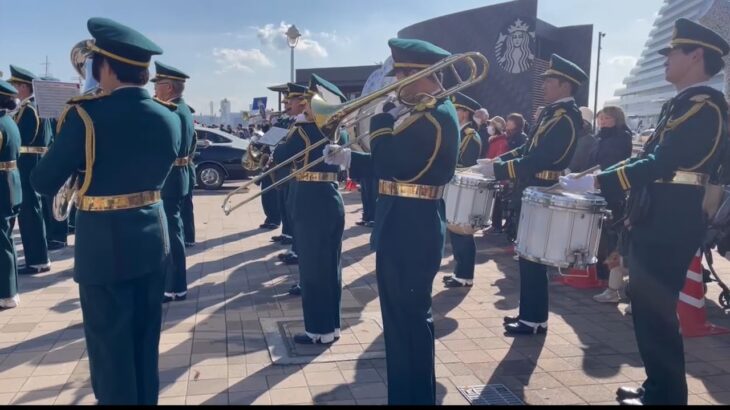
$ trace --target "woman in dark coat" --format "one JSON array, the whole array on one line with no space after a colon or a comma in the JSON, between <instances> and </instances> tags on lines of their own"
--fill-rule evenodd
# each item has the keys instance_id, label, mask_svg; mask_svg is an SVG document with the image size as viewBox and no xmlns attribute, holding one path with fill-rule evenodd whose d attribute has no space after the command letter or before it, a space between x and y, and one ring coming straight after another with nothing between
<instances>
[{"instance_id":1,"label":"woman in dark coat","mask_svg":"<svg viewBox=\"0 0 730 410\"><path fill-rule=\"evenodd\" d=\"M590 155L590 166L599 165L604 170L629 158L632 153L632 131L626 126L625 116L620 107L608 106L599 112L598 118L600 130L597 136L598 141ZM608 278L608 288L601 294L594 296L595 301L605 303L618 303L621 299L620 291L623 287L623 276L627 273L621 263L616 263L620 258L617 247L620 226L615 223L607 225L602 234L598 255L598 264L597 268L599 277L604 279ZM624 209L624 203L608 203L609 208L612 212L614 222L622 220Z\"/></svg>"}]
</instances>

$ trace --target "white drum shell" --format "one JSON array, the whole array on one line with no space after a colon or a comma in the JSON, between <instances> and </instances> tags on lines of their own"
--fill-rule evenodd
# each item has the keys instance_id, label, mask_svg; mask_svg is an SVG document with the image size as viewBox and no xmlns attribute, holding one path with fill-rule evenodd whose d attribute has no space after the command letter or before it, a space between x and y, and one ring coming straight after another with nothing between
<instances>
[{"instance_id":1,"label":"white drum shell","mask_svg":"<svg viewBox=\"0 0 730 410\"><path fill-rule=\"evenodd\" d=\"M560 268L582 268L597 263L597 254L603 222L607 214L607 203L603 198L589 194L581 195L562 192L548 193L546 188L526 188L522 201L522 207L518 229L516 253L523 258L537 263Z\"/></svg>"},{"instance_id":2,"label":"white drum shell","mask_svg":"<svg viewBox=\"0 0 730 410\"><path fill-rule=\"evenodd\" d=\"M467 173L455 174L451 183L445 187L444 198L446 206L446 217L448 224L448 228L451 232L461 235L472 235L481 229L488 227L493 210L496 191L496 184L493 180L489 180L480 175Z\"/></svg>"}]
</instances>

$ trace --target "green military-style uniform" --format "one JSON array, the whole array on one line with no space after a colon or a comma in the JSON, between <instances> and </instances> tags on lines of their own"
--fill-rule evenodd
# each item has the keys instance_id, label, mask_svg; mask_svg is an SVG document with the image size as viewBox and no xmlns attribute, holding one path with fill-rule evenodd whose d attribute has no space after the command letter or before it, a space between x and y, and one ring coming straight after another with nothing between
<instances>
[{"instance_id":1,"label":"green military-style uniform","mask_svg":"<svg viewBox=\"0 0 730 410\"><path fill-rule=\"evenodd\" d=\"M52 135L51 124L47 121L43 121L39 118L35 103L35 98L31 96L22 101L19 109L15 116L15 120L21 133L21 141L20 156L18 163L23 191L23 200L18 219L25 260L25 267L19 270L19 274L32 274L50 270L45 226L43 216L41 197L30 185L30 175L43 154L47 151ZM10 83L21 83L31 85L36 76L27 70L10 65L11 74Z\"/></svg>"},{"instance_id":2,"label":"green military-style uniform","mask_svg":"<svg viewBox=\"0 0 730 410\"><path fill-rule=\"evenodd\" d=\"M371 239L371 246L376 252L376 270L386 346L389 404L434 405L436 396L434 342L434 330L431 312L431 293L433 281L440 267L443 254L446 228L445 207L442 197L444 188L452 179L456 169L460 139L456 110L450 99L442 99L429 103L420 104L409 114L397 120L389 113L379 113L370 120L371 154L352 153L351 175L355 178L371 172L379 179L379 197L377 203L375 226ZM425 41L405 39L391 39L389 43L396 68L425 68L449 56L449 52Z\"/></svg>"},{"instance_id":3,"label":"green military-style uniform","mask_svg":"<svg viewBox=\"0 0 730 410\"><path fill-rule=\"evenodd\" d=\"M702 244L706 224L702 206L706 183L717 173L722 157L726 155L728 128L727 118L728 108L723 93L704 84L696 84L681 91L664 105L657 128L646 144L641 157L623 162L607 170L597 176L602 194L613 200L623 199L626 192L630 192L628 215L630 221L628 266L631 273L632 314L638 347L648 376L644 384L643 403L647 405L687 405L688 395L685 373L683 342L676 313L679 293L683 288L690 262ZM707 52L727 56L730 47L719 35L701 25L685 19L676 21L672 47L699 45ZM671 48L660 51L666 55Z\"/></svg>"},{"instance_id":4,"label":"green military-style uniform","mask_svg":"<svg viewBox=\"0 0 730 410\"><path fill-rule=\"evenodd\" d=\"M17 165L21 143L20 133L17 125L5 109L0 109L0 299L13 299L18 293L18 274L17 257L12 237L11 219L17 216L22 202L22 192L20 176ZM16 89L7 82L0 80L0 101L6 101L14 98L17 93Z\"/></svg>"},{"instance_id":5,"label":"green military-style uniform","mask_svg":"<svg viewBox=\"0 0 730 410\"><path fill-rule=\"evenodd\" d=\"M549 104L543 111L531 133L526 144L502 156L494 165L494 172L496 180L510 180L516 182L515 200L520 200L524 189L531 186L544 187L554 186L574 156L577 136L576 131L582 123L581 113L572 97ZM506 324L506 332L515 334L544 332L547 328L548 312L548 286L547 267L520 257L520 305L519 322ZM556 55L551 56L550 68L542 75L546 77L555 77L570 81L577 87L587 80L587 75L575 64Z\"/></svg>"},{"instance_id":6,"label":"green military-style uniform","mask_svg":"<svg viewBox=\"0 0 730 410\"><path fill-rule=\"evenodd\" d=\"M164 279L170 262L170 244L165 212L161 198L161 190L180 152L181 128L175 105L155 101L142 86L125 85L100 96L84 96L72 100L68 109L59 120L60 130L52 147L36 168L32 177L33 186L44 195L53 195L71 174L82 171L77 204L74 278L80 288L80 296L93 390L100 404L157 404L159 388L158 361ZM135 30L103 17L88 20L88 30L94 38L89 44L94 53L130 66L147 69L152 55L163 52L158 46Z\"/></svg>"},{"instance_id":7,"label":"green military-style uniform","mask_svg":"<svg viewBox=\"0 0 730 410\"><path fill-rule=\"evenodd\" d=\"M307 344L312 343L330 343L340 336L341 265L340 261L342 237L344 229L344 208L343 201L338 189L337 174L339 167L322 163L297 176L296 190L289 192L294 194L292 215L294 223L294 235L298 252L302 303L306 334L295 335L295 342ZM292 129L285 142L274 151L274 160L280 163L296 155L311 145L327 138L314 122L298 122ZM337 87L313 74L310 85L310 93L316 92L317 86L321 86L340 96L341 100L346 100ZM296 161L296 168L301 168L322 157L322 150L313 150Z\"/></svg>"},{"instance_id":8,"label":"green military-style uniform","mask_svg":"<svg viewBox=\"0 0 730 410\"><path fill-rule=\"evenodd\" d=\"M279 190L274 189L261 196L262 206L266 218L262 227L278 227L282 221L282 212L279 203ZM280 116L277 120L273 127L288 129L293 122L289 117ZM277 180L273 174L261 181L261 189L264 190L271 186ZM270 147L260 144L258 144L263 153L270 156L271 151ZM266 171L266 168L261 171Z\"/></svg>"},{"instance_id":9,"label":"green military-style uniform","mask_svg":"<svg viewBox=\"0 0 730 410\"><path fill-rule=\"evenodd\" d=\"M171 253L171 270L166 277L164 301L181 300L186 299L187 289L185 243L181 213L184 199L189 193L192 188L190 184L190 163L195 147L195 131L192 113L183 98L179 96L171 101L176 107L175 112L179 119L181 126L181 138L180 149L171 171L166 180L162 190L162 197L170 235ZM152 81L157 82L166 80L184 82L189 79L188 75L176 68L156 61L156 76Z\"/></svg>"},{"instance_id":10,"label":"green military-style uniform","mask_svg":"<svg viewBox=\"0 0 730 410\"><path fill-rule=\"evenodd\" d=\"M454 276L443 277L447 287L473 286L476 254L476 244L473 235L459 235L449 231L449 235L456 264ZM471 122L461 125L461 138L457 168L468 168L476 165L482 150L482 143L479 133L471 126ZM462 93L459 93L452 97L455 108L468 111L472 115L482 107L479 103Z\"/></svg>"},{"instance_id":11,"label":"green military-style uniform","mask_svg":"<svg viewBox=\"0 0 730 410\"><path fill-rule=\"evenodd\" d=\"M181 216L183 223L183 230L185 243L186 247L194 245L196 241L195 228L194 206L193 201L193 195L196 184L196 167L194 163L194 159L197 148L197 132L194 132L192 146L192 150L188 167L189 177L189 189L188 193L183 200L181 212ZM196 113L193 107L188 106L192 114Z\"/></svg>"},{"instance_id":12,"label":"green military-style uniform","mask_svg":"<svg viewBox=\"0 0 730 410\"><path fill-rule=\"evenodd\" d=\"M293 199L295 196L293 192L295 189L296 181L292 181L282 184L278 190L278 194L279 206L281 214L282 224L282 236L292 239L292 252L296 255L296 243L293 238L294 237L293 224ZM291 83L287 83L287 98L292 99L298 97L304 97L308 90L306 87ZM291 171L291 167L283 167L275 173L274 178L278 181L288 176ZM296 118L289 123L289 128L295 126Z\"/></svg>"}]
</instances>

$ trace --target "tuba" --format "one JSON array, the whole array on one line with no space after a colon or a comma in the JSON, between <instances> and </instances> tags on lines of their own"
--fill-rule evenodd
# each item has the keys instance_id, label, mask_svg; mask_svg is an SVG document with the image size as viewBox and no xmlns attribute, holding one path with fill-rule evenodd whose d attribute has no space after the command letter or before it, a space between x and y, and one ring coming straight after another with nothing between
<instances>
[{"instance_id":1,"label":"tuba","mask_svg":"<svg viewBox=\"0 0 730 410\"><path fill-rule=\"evenodd\" d=\"M78 43L72 48L70 56L72 65L75 70L84 81L81 90L81 95L97 94L100 90L99 85L93 77L92 72L92 51L90 46L93 44L93 40L85 40ZM79 179L79 175L75 172L67 180L54 197L52 203L52 214L55 220L61 222L67 220L72 206L76 203Z\"/></svg>"}]
</instances>

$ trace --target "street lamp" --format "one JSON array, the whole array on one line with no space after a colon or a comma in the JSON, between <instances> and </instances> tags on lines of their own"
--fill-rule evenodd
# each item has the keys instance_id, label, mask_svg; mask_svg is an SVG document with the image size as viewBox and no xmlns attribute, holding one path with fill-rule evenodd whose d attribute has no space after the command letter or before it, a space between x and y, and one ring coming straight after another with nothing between
<instances>
[{"instance_id":1,"label":"street lamp","mask_svg":"<svg viewBox=\"0 0 730 410\"><path fill-rule=\"evenodd\" d=\"M295 80L294 75L294 50L298 44L300 37L301 39L301 34L295 25L291 25L285 34L287 38L288 44L291 49L291 75L290 75L292 84Z\"/></svg>"},{"instance_id":2,"label":"street lamp","mask_svg":"<svg viewBox=\"0 0 730 410\"><path fill-rule=\"evenodd\" d=\"M606 35L607 33L599 32L598 42L598 46L596 74L595 86L594 107L594 114L593 131L595 135L597 127L597 120L596 122L597 116L598 100L599 82L600 68L602 45L602 40Z\"/></svg>"}]
</instances>

